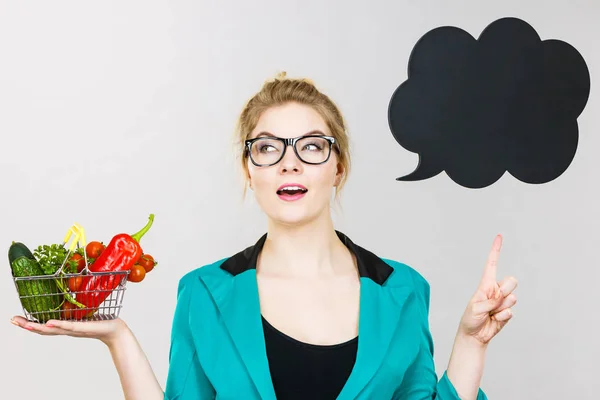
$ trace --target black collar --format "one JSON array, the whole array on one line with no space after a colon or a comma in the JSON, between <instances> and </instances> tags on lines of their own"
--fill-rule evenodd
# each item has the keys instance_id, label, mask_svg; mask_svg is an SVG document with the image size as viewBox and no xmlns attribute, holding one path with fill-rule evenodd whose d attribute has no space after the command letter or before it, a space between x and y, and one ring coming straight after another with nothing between
<instances>
[{"instance_id":1,"label":"black collar","mask_svg":"<svg viewBox=\"0 0 600 400\"><path fill-rule=\"evenodd\" d=\"M360 277L365 277L370 279L379 285L383 285L393 271L393 268L375 254L355 244L344 234L336 230L336 233L340 239L356 257ZM223 262L220 267L234 276L249 270L256 269L258 256L263 247L267 237L266 232L255 244L237 253Z\"/></svg>"}]
</instances>

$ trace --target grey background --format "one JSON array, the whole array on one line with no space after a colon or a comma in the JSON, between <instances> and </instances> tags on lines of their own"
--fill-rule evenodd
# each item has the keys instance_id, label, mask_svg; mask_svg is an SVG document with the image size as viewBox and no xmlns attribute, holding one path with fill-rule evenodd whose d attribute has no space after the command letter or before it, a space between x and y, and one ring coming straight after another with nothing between
<instances>
[{"instance_id":1,"label":"grey background","mask_svg":"<svg viewBox=\"0 0 600 400\"><path fill-rule=\"evenodd\" d=\"M347 118L352 139L354 169L342 197L343 208L335 211L336 226L365 248L415 267L432 285L431 320L438 374L446 368L457 323L479 280L494 235L501 232L505 238L498 275L515 275L520 281L514 319L489 347L482 386L492 399L592 399L599 370L598 313L599 169L600 122L593 78L600 60L600 5L596 2L505 1L501 2L457 1L282 2L278 1L27 1L0 1L0 202L0 240L6 250L13 239L32 245L59 242L73 221L84 225L89 240L108 240L119 231L133 233L143 226L150 211L156 214L156 222L141 244L161 263L141 284L129 284L122 315L138 337L162 385L167 377L170 328L178 279L188 271L231 254L254 242L265 230L265 220L250 194L243 202L235 159L231 154L232 129L243 104L269 77L284 69L292 76L308 76L337 102ZM406 79L407 61L413 45L427 30L444 25L459 26L477 37L490 22L505 16L516 16L532 24L543 39L562 39L582 52L592 75L592 92L580 120L580 144L571 168L555 181L539 186L523 184L506 174L493 187L470 191L453 183L445 174L414 184L394 181L415 169L418 158L395 143L387 124L387 104L395 88ZM9 318L21 310L6 260L0 287L2 313L0 363L3 398L56 399L83 393L88 400L123 398L109 352L97 341L33 335L10 325Z\"/></svg>"}]
</instances>

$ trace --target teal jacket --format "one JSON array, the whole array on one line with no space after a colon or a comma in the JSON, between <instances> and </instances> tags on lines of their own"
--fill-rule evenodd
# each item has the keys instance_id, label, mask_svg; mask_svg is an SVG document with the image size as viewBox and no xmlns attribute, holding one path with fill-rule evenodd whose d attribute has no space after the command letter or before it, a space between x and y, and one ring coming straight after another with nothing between
<instances>
[{"instance_id":1,"label":"teal jacket","mask_svg":"<svg viewBox=\"0 0 600 400\"><path fill-rule=\"evenodd\" d=\"M256 259L266 239L266 233L255 244L232 256L189 272L179 281L177 303L172 327L169 366L164 399L172 400L233 399L251 400L255 399L276 400L271 379L263 333L256 275ZM435 372L433 356L433 343L428 321L430 290L428 282L412 268L399 262L381 258L354 243L340 231L336 233L356 257L361 284L360 292L359 340L355 366L337 399L342 400L361 399L460 400L445 371L439 380ZM483 391L479 389L478 400L488 400Z\"/></svg>"}]
</instances>

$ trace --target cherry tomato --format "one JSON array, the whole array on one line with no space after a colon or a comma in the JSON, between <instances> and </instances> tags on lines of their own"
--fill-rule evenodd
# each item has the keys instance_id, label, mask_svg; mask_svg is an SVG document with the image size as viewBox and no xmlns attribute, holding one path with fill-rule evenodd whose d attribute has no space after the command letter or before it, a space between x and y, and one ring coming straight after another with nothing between
<instances>
[{"instance_id":1,"label":"cherry tomato","mask_svg":"<svg viewBox=\"0 0 600 400\"><path fill-rule=\"evenodd\" d=\"M80 273L85 267L85 260L80 254L76 253L75 253L71 256L70 261L77 263L77 272Z\"/></svg>"},{"instance_id":2,"label":"cherry tomato","mask_svg":"<svg viewBox=\"0 0 600 400\"><path fill-rule=\"evenodd\" d=\"M72 319L75 315L76 314L72 311L78 308L73 304L66 300L65 300L62 307L62 318L60 319Z\"/></svg>"},{"instance_id":3,"label":"cherry tomato","mask_svg":"<svg viewBox=\"0 0 600 400\"><path fill-rule=\"evenodd\" d=\"M83 277L81 276L75 276L77 277L73 277L69 278L69 290L72 292L76 292L79 290L82 283Z\"/></svg>"},{"instance_id":4,"label":"cherry tomato","mask_svg":"<svg viewBox=\"0 0 600 400\"><path fill-rule=\"evenodd\" d=\"M138 283L136 282L140 282L145 278L146 272L143 266L139 265L140 264L135 264L131 269L131 270L128 276L128 281Z\"/></svg>"},{"instance_id":5,"label":"cherry tomato","mask_svg":"<svg viewBox=\"0 0 600 400\"><path fill-rule=\"evenodd\" d=\"M145 270L146 273L150 272L154 267L155 265L155 261L153 257L151 255L147 254L143 254L138 261L137 264L141 265Z\"/></svg>"},{"instance_id":6,"label":"cherry tomato","mask_svg":"<svg viewBox=\"0 0 600 400\"><path fill-rule=\"evenodd\" d=\"M106 247L102 242L96 241L92 241L87 244L86 249L86 253L88 258L92 258L96 259L102 252Z\"/></svg>"}]
</instances>

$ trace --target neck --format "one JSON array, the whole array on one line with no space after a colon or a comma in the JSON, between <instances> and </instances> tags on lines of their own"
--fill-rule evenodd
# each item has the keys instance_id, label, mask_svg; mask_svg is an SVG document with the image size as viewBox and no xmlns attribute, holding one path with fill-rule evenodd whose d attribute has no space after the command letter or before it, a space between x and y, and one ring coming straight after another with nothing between
<instances>
[{"instance_id":1,"label":"neck","mask_svg":"<svg viewBox=\"0 0 600 400\"><path fill-rule=\"evenodd\" d=\"M352 261L349 251L337 236L331 218L327 217L319 218L302 225L285 225L270 221L269 223L267 239L259 257L258 273L279 276L316 277L344 275L349 273L348 265L353 265L344 261Z\"/></svg>"}]
</instances>

